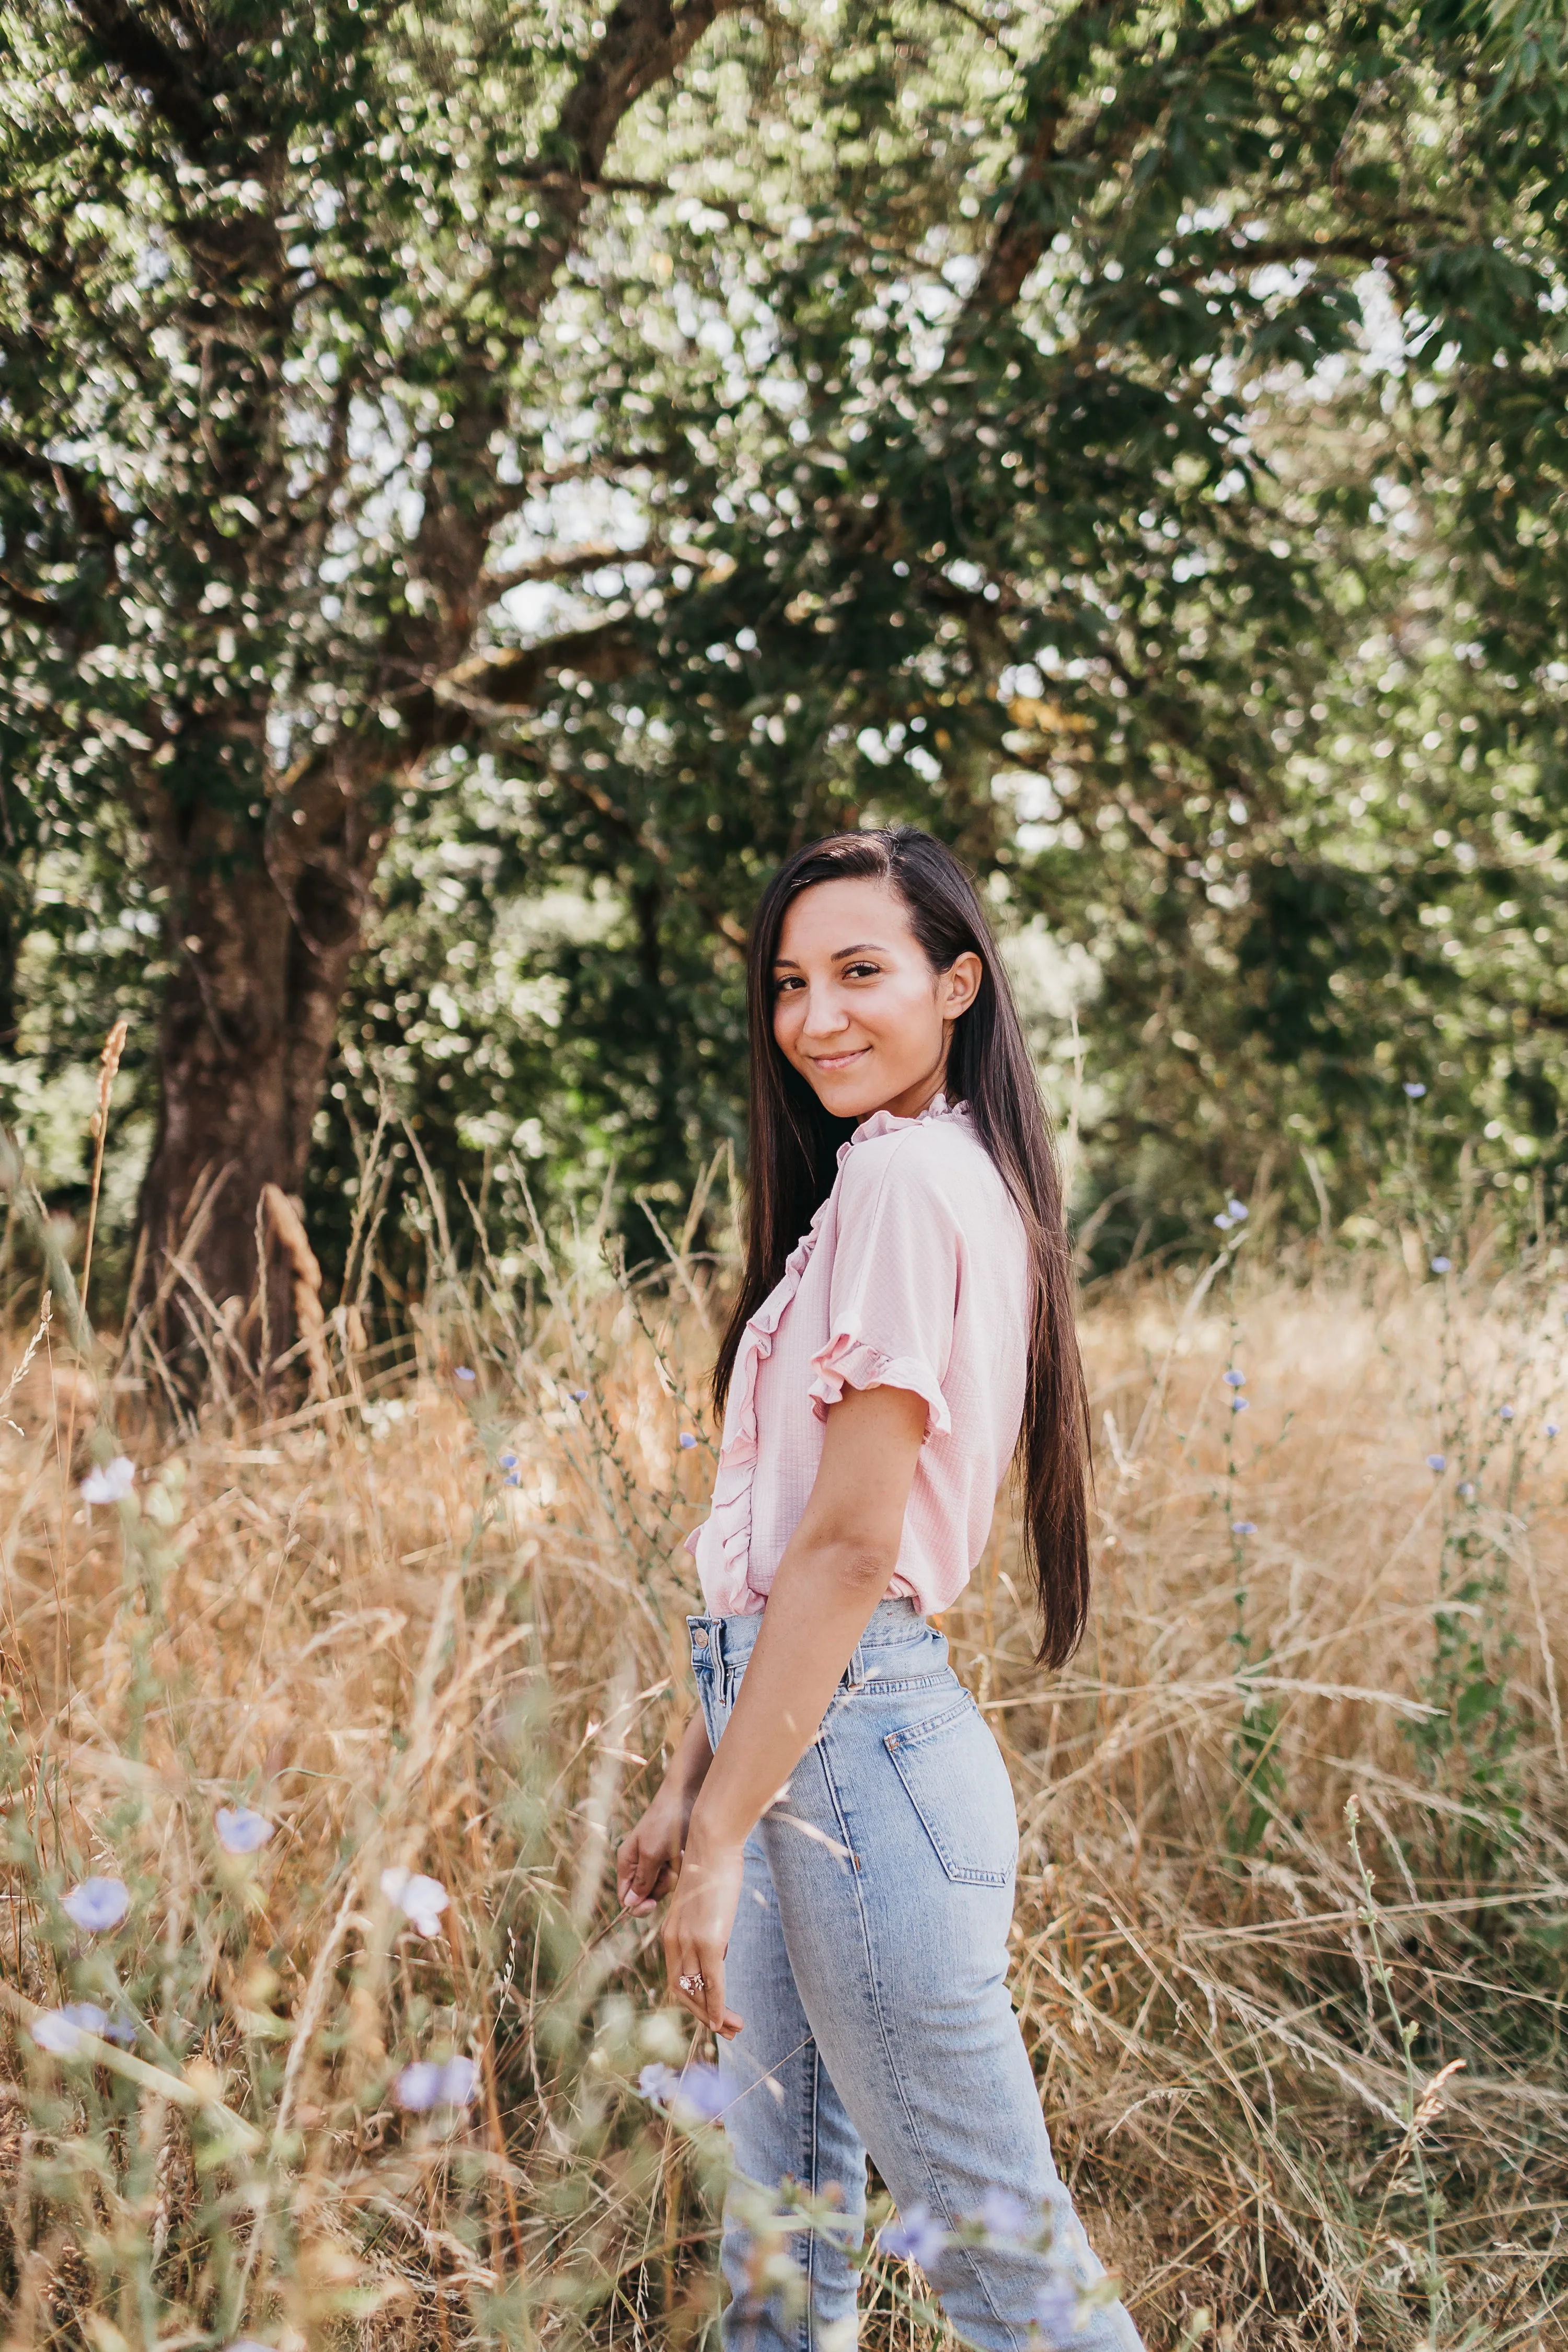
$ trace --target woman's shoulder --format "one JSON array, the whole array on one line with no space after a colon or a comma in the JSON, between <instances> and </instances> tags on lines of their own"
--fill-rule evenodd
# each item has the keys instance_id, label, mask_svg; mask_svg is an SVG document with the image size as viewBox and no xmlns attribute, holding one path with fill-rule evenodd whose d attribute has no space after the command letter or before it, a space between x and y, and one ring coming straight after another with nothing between
<instances>
[{"instance_id":1,"label":"woman's shoulder","mask_svg":"<svg viewBox=\"0 0 1568 2352\"><path fill-rule=\"evenodd\" d=\"M838 1175L843 1206L902 1205L949 1214L966 1226L974 1216L1017 1215L1008 1187L964 1108L953 1107L910 1120L878 1117L847 1147Z\"/></svg>"}]
</instances>

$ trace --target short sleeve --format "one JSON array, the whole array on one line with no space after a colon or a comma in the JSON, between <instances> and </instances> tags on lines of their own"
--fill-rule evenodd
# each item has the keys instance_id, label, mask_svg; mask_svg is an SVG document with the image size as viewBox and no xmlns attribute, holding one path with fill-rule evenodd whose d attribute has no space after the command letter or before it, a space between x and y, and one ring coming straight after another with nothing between
<instances>
[{"instance_id":1,"label":"short sleeve","mask_svg":"<svg viewBox=\"0 0 1568 2352\"><path fill-rule=\"evenodd\" d=\"M852 1150L842 1171L830 1286L828 1341L811 1360L810 1400L819 1420L847 1386L862 1390L886 1385L910 1390L923 1398L927 1408L926 1439L951 1432L951 1414L942 1389L953 1341L960 1269L961 1233L955 1214L915 1141L900 1138L891 1149Z\"/></svg>"}]
</instances>

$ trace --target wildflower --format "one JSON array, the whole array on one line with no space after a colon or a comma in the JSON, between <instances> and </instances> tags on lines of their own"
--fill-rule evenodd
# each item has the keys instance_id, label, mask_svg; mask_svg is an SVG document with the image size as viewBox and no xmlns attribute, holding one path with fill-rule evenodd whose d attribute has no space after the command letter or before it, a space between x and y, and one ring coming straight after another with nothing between
<instances>
[{"instance_id":1,"label":"wildflower","mask_svg":"<svg viewBox=\"0 0 1568 2352\"><path fill-rule=\"evenodd\" d=\"M1427 1090L1424 1083L1416 1081L1405 1083L1404 1091L1407 1097L1413 1101L1422 1098Z\"/></svg>"},{"instance_id":2,"label":"wildflower","mask_svg":"<svg viewBox=\"0 0 1568 2352\"><path fill-rule=\"evenodd\" d=\"M1239 1395L1234 1395L1231 1401L1231 1409L1234 1413L1240 1413L1248 1409L1248 1400Z\"/></svg>"},{"instance_id":3,"label":"wildflower","mask_svg":"<svg viewBox=\"0 0 1568 2352\"><path fill-rule=\"evenodd\" d=\"M1241 1223L1247 1220L1249 1213L1247 1206L1237 1198L1232 1197L1227 1200L1226 1206L1227 1212L1233 1223Z\"/></svg>"},{"instance_id":4,"label":"wildflower","mask_svg":"<svg viewBox=\"0 0 1568 2352\"><path fill-rule=\"evenodd\" d=\"M1058 2345L1065 2343L1078 2331L1079 2293L1073 2281L1062 2271L1054 2269L1035 2298L1031 2314L1050 2343Z\"/></svg>"},{"instance_id":5,"label":"wildflower","mask_svg":"<svg viewBox=\"0 0 1568 2352\"><path fill-rule=\"evenodd\" d=\"M479 2084L479 2068L473 2060L464 2055L455 2055L441 2063L418 2061L402 2069L394 2085L394 2097L405 2112L424 2114L436 2110L467 2107L476 2096Z\"/></svg>"},{"instance_id":6,"label":"wildflower","mask_svg":"<svg viewBox=\"0 0 1568 2352\"><path fill-rule=\"evenodd\" d=\"M80 1494L87 1504L117 1504L130 1496L134 1487L135 1467L129 1456L118 1455L104 1465L94 1468L81 1484Z\"/></svg>"},{"instance_id":7,"label":"wildflower","mask_svg":"<svg viewBox=\"0 0 1568 2352\"><path fill-rule=\"evenodd\" d=\"M1476 1491L1473 1482L1467 1480L1460 1482L1457 1491L1461 1498L1468 1500L1474 1497Z\"/></svg>"},{"instance_id":8,"label":"wildflower","mask_svg":"<svg viewBox=\"0 0 1568 2352\"><path fill-rule=\"evenodd\" d=\"M1435 1473L1440 1474L1446 1470L1447 1465L1446 1455L1441 1453L1432 1453L1426 1457L1426 1466Z\"/></svg>"},{"instance_id":9,"label":"wildflower","mask_svg":"<svg viewBox=\"0 0 1568 2352\"><path fill-rule=\"evenodd\" d=\"M1510 1423L1515 1418L1515 1410L1510 1403L1506 1403L1500 1408L1499 1417L1505 1423Z\"/></svg>"},{"instance_id":10,"label":"wildflower","mask_svg":"<svg viewBox=\"0 0 1568 2352\"><path fill-rule=\"evenodd\" d=\"M899 2221L885 2225L879 2232L877 2242L880 2252L904 2256L929 2271L938 2260L947 2242L947 2233L935 2223L924 2204L916 2204Z\"/></svg>"},{"instance_id":11,"label":"wildflower","mask_svg":"<svg viewBox=\"0 0 1568 2352\"><path fill-rule=\"evenodd\" d=\"M1446 1255L1433 1255L1430 1264L1432 1272L1438 1275L1444 1275L1452 1270L1452 1261Z\"/></svg>"},{"instance_id":12,"label":"wildflower","mask_svg":"<svg viewBox=\"0 0 1568 2352\"><path fill-rule=\"evenodd\" d=\"M585 1400L588 1394L588 1390L584 1388L574 1389L570 1393L573 1401L580 1402Z\"/></svg>"},{"instance_id":13,"label":"wildflower","mask_svg":"<svg viewBox=\"0 0 1568 2352\"><path fill-rule=\"evenodd\" d=\"M695 1447L698 1442L694 1434L682 1432L679 1438L679 1445L681 1450L689 1450Z\"/></svg>"},{"instance_id":14,"label":"wildflower","mask_svg":"<svg viewBox=\"0 0 1568 2352\"><path fill-rule=\"evenodd\" d=\"M104 2038L122 2048L128 2048L132 2045L136 2038L137 2028L134 2020L123 2012L110 2019L103 2029Z\"/></svg>"},{"instance_id":15,"label":"wildflower","mask_svg":"<svg viewBox=\"0 0 1568 2352\"><path fill-rule=\"evenodd\" d=\"M639 2076L639 2090L658 2109L673 2114L678 2121L687 2125L715 2120L724 2109L726 2095L718 2067L699 2063L690 2064L679 2073L660 2062L644 2067Z\"/></svg>"},{"instance_id":16,"label":"wildflower","mask_svg":"<svg viewBox=\"0 0 1568 2352\"><path fill-rule=\"evenodd\" d=\"M1227 1213L1221 1212L1214 1217L1213 1222L1215 1226L1223 1231L1228 1231L1234 1221Z\"/></svg>"},{"instance_id":17,"label":"wildflower","mask_svg":"<svg viewBox=\"0 0 1568 2352\"><path fill-rule=\"evenodd\" d=\"M379 1884L384 1895L402 1911L418 1934L433 1937L440 1932L440 1914L447 1907L450 1898L442 1883L431 1877L411 1873L403 1866L392 1866L382 1871Z\"/></svg>"},{"instance_id":18,"label":"wildflower","mask_svg":"<svg viewBox=\"0 0 1568 2352\"><path fill-rule=\"evenodd\" d=\"M504 1483L508 1487L520 1488L522 1483L520 1470L515 1468L508 1472Z\"/></svg>"},{"instance_id":19,"label":"wildflower","mask_svg":"<svg viewBox=\"0 0 1568 2352\"><path fill-rule=\"evenodd\" d=\"M76 1927L89 1933L103 1933L119 1927L130 1909L130 1896L126 1886L119 1879L92 1875L62 1897L62 1906Z\"/></svg>"},{"instance_id":20,"label":"wildflower","mask_svg":"<svg viewBox=\"0 0 1568 2352\"><path fill-rule=\"evenodd\" d=\"M974 2218L983 2225L989 2238L1016 2243L1028 2234L1037 2218L1024 2200L1005 2188L994 2187L988 2190Z\"/></svg>"},{"instance_id":21,"label":"wildflower","mask_svg":"<svg viewBox=\"0 0 1568 2352\"><path fill-rule=\"evenodd\" d=\"M1544 1425L1544 1434L1549 1439L1555 1438L1559 1433L1558 1425L1549 1422Z\"/></svg>"},{"instance_id":22,"label":"wildflower","mask_svg":"<svg viewBox=\"0 0 1568 2352\"><path fill-rule=\"evenodd\" d=\"M1242 1520L1230 1523L1233 1535L1244 1537L1257 1534L1257 1524L1249 1520Z\"/></svg>"},{"instance_id":23,"label":"wildflower","mask_svg":"<svg viewBox=\"0 0 1568 2352\"><path fill-rule=\"evenodd\" d=\"M215 1826L219 1842L228 1853L247 1856L256 1852L274 1835L275 1824L258 1811L246 1807L229 1808L218 1809L215 1818Z\"/></svg>"},{"instance_id":24,"label":"wildflower","mask_svg":"<svg viewBox=\"0 0 1568 2352\"><path fill-rule=\"evenodd\" d=\"M90 2002L77 2002L45 2012L32 2022L31 2034L37 2046L54 2055L66 2058L79 2054L83 2034L103 2035L109 2023L105 2011Z\"/></svg>"},{"instance_id":25,"label":"wildflower","mask_svg":"<svg viewBox=\"0 0 1568 2352\"><path fill-rule=\"evenodd\" d=\"M468 1365L460 1365L455 1368L455 1378L465 1383L472 1383L476 1379L476 1372Z\"/></svg>"},{"instance_id":26,"label":"wildflower","mask_svg":"<svg viewBox=\"0 0 1568 2352\"><path fill-rule=\"evenodd\" d=\"M1226 1370L1223 1376L1225 1384L1233 1389L1239 1389L1246 1384L1246 1376L1234 1367Z\"/></svg>"},{"instance_id":27,"label":"wildflower","mask_svg":"<svg viewBox=\"0 0 1568 2352\"><path fill-rule=\"evenodd\" d=\"M510 1450L500 1453L499 1457L500 1466L506 1471L515 1470L518 1465L519 1458L515 1452Z\"/></svg>"}]
</instances>

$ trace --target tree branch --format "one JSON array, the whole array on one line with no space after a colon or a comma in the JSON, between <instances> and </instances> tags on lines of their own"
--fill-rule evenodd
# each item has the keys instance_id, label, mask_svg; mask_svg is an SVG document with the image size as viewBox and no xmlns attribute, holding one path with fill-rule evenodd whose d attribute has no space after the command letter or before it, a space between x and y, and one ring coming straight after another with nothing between
<instances>
[{"instance_id":1,"label":"tree branch","mask_svg":"<svg viewBox=\"0 0 1568 2352\"><path fill-rule=\"evenodd\" d=\"M652 548L648 545L626 551L608 542L595 542L498 572L482 573L476 586L476 598L481 604L492 602L521 585L547 583L561 579L579 576L611 562L618 565L648 560Z\"/></svg>"},{"instance_id":2,"label":"tree branch","mask_svg":"<svg viewBox=\"0 0 1568 2352\"><path fill-rule=\"evenodd\" d=\"M67 504L79 529L84 535L112 546L130 538L130 525L115 507L102 484L78 466L37 453L8 435L0 432L0 468L55 490Z\"/></svg>"}]
</instances>

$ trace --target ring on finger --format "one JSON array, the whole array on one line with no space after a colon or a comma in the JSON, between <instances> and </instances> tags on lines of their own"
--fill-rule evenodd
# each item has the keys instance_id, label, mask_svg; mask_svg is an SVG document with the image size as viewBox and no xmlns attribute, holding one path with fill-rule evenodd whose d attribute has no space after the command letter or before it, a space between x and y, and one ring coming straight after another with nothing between
<instances>
[{"instance_id":1,"label":"ring on finger","mask_svg":"<svg viewBox=\"0 0 1568 2352\"><path fill-rule=\"evenodd\" d=\"M679 1976L678 1981L679 1990L689 1996L700 1995L705 1989L705 1979L700 1971Z\"/></svg>"}]
</instances>

